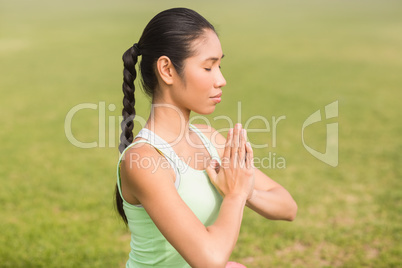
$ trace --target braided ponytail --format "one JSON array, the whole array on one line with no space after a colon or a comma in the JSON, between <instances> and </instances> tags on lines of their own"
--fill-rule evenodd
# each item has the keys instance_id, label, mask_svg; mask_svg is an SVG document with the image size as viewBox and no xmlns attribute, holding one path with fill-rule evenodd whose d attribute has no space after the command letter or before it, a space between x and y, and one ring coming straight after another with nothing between
<instances>
[{"instance_id":1,"label":"braided ponytail","mask_svg":"<svg viewBox=\"0 0 402 268\"><path fill-rule=\"evenodd\" d=\"M123 119L121 123L122 132L120 137L120 141L119 150L121 154L127 146L132 143L133 139L133 131L134 123L133 121L136 114L135 107L135 90L134 81L137 75L135 67L136 63L137 63L140 52L137 44L135 44L125 52L122 57L124 65L123 76L124 74L122 89L124 94L123 101L123 106L122 113ZM120 195L117 184L116 185L115 194L117 209L120 215L123 219L127 225L127 219L123 209L123 201Z\"/></svg>"},{"instance_id":2,"label":"braided ponytail","mask_svg":"<svg viewBox=\"0 0 402 268\"><path fill-rule=\"evenodd\" d=\"M122 113L123 119L121 123L121 127L122 131L120 139L119 151L122 153L127 146L133 141L133 132L132 132L134 125L133 121L136 113L135 108L135 98L134 94L135 90L134 81L137 76L135 66L138 60L139 52L138 45L134 43L134 46L128 49L123 55L124 70L123 73L124 74L123 81L122 89L124 94L123 103L123 108Z\"/></svg>"}]
</instances>

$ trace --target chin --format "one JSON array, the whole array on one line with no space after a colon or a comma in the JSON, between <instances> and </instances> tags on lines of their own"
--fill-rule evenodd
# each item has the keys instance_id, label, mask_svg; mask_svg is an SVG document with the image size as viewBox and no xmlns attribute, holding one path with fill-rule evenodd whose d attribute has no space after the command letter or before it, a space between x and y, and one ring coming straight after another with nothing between
<instances>
[{"instance_id":1,"label":"chin","mask_svg":"<svg viewBox=\"0 0 402 268\"><path fill-rule=\"evenodd\" d=\"M194 109L193 112L194 112L201 115L207 115L212 114L215 110L215 106L212 106L212 107L201 109Z\"/></svg>"}]
</instances>

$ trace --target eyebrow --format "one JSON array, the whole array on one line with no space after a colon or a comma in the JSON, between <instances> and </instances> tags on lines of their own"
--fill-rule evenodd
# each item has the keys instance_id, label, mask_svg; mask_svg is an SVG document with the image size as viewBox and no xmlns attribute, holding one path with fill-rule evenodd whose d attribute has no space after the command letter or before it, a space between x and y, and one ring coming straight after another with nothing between
<instances>
[{"instance_id":1,"label":"eyebrow","mask_svg":"<svg viewBox=\"0 0 402 268\"><path fill-rule=\"evenodd\" d=\"M214 62L220 60L218 59L220 58L215 57L211 57L209 58L208 58L204 61L213 61ZM223 54L221 58L220 59L222 59L223 59L225 55Z\"/></svg>"}]
</instances>

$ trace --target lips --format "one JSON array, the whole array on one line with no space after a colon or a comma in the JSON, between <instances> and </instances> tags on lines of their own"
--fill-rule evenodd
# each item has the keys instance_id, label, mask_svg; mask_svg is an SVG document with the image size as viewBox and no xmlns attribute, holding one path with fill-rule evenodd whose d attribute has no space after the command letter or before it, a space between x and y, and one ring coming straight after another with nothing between
<instances>
[{"instance_id":1,"label":"lips","mask_svg":"<svg viewBox=\"0 0 402 268\"><path fill-rule=\"evenodd\" d=\"M216 103L217 104L221 102L222 91L221 93L220 91L220 93L212 97L210 97L212 101Z\"/></svg>"},{"instance_id":2,"label":"lips","mask_svg":"<svg viewBox=\"0 0 402 268\"><path fill-rule=\"evenodd\" d=\"M220 92L220 93L210 98L218 98L222 96L222 92Z\"/></svg>"}]
</instances>

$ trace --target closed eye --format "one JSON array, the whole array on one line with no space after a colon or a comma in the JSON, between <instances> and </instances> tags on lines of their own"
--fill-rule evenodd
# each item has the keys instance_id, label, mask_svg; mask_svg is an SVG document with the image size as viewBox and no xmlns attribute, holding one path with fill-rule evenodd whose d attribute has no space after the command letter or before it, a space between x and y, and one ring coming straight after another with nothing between
<instances>
[{"instance_id":1,"label":"closed eye","mask_svg":"<svg viewBox=\"0 0 402 268\"><path fill-rule=\"evenodd\" d=\"M210 68L204 68L205 70L209 72L209 71L213 70ZM219 64L218 68L221 69L221 66Z\"/></svg>"}]
</instances>

